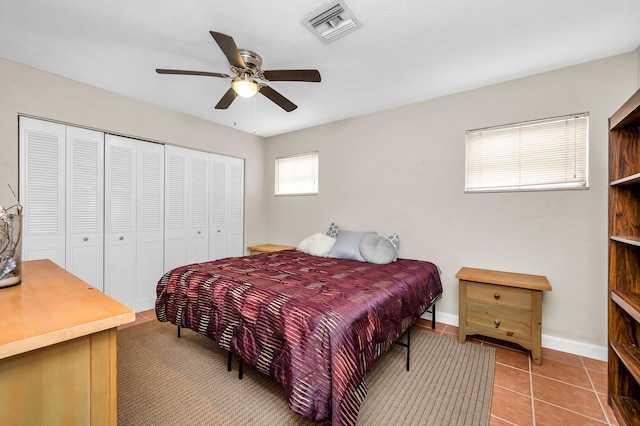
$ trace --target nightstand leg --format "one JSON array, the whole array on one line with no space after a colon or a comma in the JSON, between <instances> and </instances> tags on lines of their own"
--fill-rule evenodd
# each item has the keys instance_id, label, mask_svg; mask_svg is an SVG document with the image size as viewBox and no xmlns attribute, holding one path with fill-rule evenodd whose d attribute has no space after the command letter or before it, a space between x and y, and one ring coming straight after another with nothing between
<instances>
[{"instance_id":1,"label":"nightstand leg","mask_svg":"<svg viewBox=\"0 0 640 426\"><path fill-rule=\"evenodd\" d=\"M534 291L532 293L532 334L531 351L533 363L539 365L542 363L541 348L541 319L542 291Z\"/></svg>"},{"instance_id":2,"label":"nightstand leg","mask_svg":"<svg viewBox=\"0 0 640 426\"><path fill-rule=\"evenodd\" d=\"M458 339L459 343L464 343L466 339L466 320L467 322L466 307L467 283L465 280L459 280L459 324L458 326L459 330L458 335Z\"/></svg>"}]
</instances>

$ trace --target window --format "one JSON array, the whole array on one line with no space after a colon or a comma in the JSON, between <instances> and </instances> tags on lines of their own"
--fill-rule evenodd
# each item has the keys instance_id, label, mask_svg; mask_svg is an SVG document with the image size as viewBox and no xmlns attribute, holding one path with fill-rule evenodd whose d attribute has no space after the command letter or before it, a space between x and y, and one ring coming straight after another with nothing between
<instances>
[{"instance_id":1,"label":"window","mask_svg":"<svg viewBox=\"0 0 640 426\"><path fill-rule=\"evenodd\" d=\"M467 131L466 140L466 169L465 192L517 191L588 188L588 112L572 115L489 128Z\"/></svg>"},{"instance_id":2,"label":"window","mask_svg":"<svg viewBox=\"0 0 640 426\"><path fill-rule=\"evenodd\" d=\"M318 193L318 152L308 153L276 158L275 163L275 195L305 195Z\"/></svg>"}]
</instances>

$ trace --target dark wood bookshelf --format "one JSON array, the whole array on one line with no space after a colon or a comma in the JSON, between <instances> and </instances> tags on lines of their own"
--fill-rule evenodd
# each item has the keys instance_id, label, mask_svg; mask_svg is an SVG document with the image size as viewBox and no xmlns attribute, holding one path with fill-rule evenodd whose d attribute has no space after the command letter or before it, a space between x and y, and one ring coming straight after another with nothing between
<instances>
[{"instance_id":1,"label":"dark wood bookshelf","mask_svg":"<svg viewBox=\"0 0 640 426\"><path fill-rule=\"evenodd\" d=\"M609 263L608 284L609 288L608 313L608 401L620 425L640 425L640 218L640 89L609 119L609 178L608 221L609 243L608 251Z\"/></svg>"}]
</instances>

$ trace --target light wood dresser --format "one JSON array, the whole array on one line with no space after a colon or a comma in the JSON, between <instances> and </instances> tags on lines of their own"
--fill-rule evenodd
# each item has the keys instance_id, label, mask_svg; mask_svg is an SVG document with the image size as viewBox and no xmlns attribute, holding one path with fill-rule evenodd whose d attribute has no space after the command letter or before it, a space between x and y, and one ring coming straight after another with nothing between
<instances>
[{"instance_id":1,"label":"light wood dresser","mask_svg":"<svg viewBox=\"0 0 640 426\"><path fill-rule=\"evenodd\" d=\"M459 343L465 343L466 336L477 334L513 342L531 351L534 364L541 364L542 292L552 290L547 278L543 276L462 267L456 275L459 280Z\"/></svg>"},{"instance_id":2,"label":"light wood dresser","mask_svg":"<svg viewBox=\"0 0 640 426\"><path fill-rule=\"evenodd\" d=\"M249 249L251 255L262 253L271 253L279 251L288 250L294 250L297 248L294 246L290 246L271 244L264 244L260 245L246 247Z\"/></svg>"},{"instance_id":3,"label":"light wood dresser","mask_svg":"<svg viewBox=\"0 0 640 426\"><path fill-rule=\"evenodd\" d=\"M0 402L0 425L117 425L117 326L136 320L134 311L64 270L48 259L23 262L22 283L16 286L0 289Z\"/></svg>"}]
</instances>

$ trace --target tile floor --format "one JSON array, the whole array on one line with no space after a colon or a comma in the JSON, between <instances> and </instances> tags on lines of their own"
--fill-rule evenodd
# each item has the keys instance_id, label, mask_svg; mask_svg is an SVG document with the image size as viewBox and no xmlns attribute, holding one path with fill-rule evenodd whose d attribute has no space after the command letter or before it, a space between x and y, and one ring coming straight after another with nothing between
<instances>
[{"instance_id":1,"label":"tile floor","mask_svg":"<svg viewBox=\"0 0 640 426\"><path fill-rule=\"evenodd\" d=\"M607 403L607 366L605 362L575 355L543 348L542 355L543 361L541 366L533 364L528 353L507 342L485 339L478 335L478 338L469 338L467 342L496 347L496 359L493 396L490 426L517 425L533 425L537 426L554 425L570 426L575 425L617 425L615 418ZM457 339L457 327L438 323L434 332ZM122 328L155 319L155 312L151 310L137 313L135 322L119 327Z\"/></svg>"}]
</instances>

